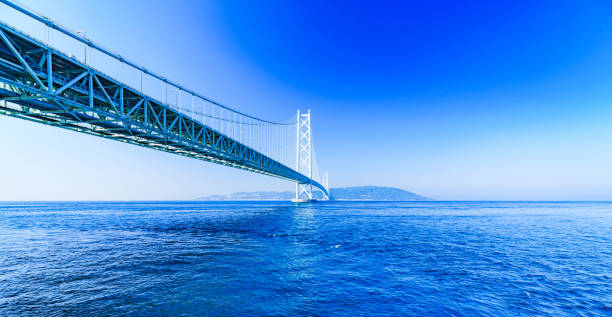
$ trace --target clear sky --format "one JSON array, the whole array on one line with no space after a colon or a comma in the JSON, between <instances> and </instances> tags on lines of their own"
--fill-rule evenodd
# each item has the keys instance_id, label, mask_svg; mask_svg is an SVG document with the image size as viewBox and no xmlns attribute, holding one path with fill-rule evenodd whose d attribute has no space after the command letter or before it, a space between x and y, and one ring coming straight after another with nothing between
<instances>
[{"instance_id":1,"label":"clear sky","mask_svg":"<svg viewBox=\"0 0 612 317\"><path fill-rule=\"evenodd\" d=\"M297 108L310 109L319 165L329 171L331 186L375 185L394 186L438 199L473 200L612 200L612 4L607 1L433 1L364 2L354 1L31 1L23 1L27 6L74 30L83 30L90 39L158 73L242 111L272 120L283 120L294 115ZM256 190L291 190L293 183L190 159L7 117L0 117L0 200L90 200L189 199L203 195ZM16 12L1 6L0 20L15 21Z\"/></svg>"}]
</instances>

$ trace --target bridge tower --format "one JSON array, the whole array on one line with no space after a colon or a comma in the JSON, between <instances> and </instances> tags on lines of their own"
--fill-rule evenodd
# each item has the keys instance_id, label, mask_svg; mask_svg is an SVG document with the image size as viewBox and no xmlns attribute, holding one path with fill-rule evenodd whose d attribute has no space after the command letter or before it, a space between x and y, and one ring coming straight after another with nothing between
<instances>
[{"instance_id":1,"label":"bridge tower","mask_svg":"<svg viewBox=\"0 0 612 317\"><path fill-rule=\"evenodd\" d=\"M312 201L312 147L310 111L309 109L307 113L301 113L298 109L297 118L297 149L296 170L302 174L309 177L310 181L309 183L296 183L296 194L295 201L298 202Z\"/></svg>"}]
</instances>

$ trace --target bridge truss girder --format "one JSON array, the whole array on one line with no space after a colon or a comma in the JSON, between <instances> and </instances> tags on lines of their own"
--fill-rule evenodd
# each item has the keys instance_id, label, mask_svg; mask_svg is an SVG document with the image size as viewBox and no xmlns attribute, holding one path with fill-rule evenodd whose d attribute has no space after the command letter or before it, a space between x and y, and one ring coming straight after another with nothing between
<instances>
[{"instance_id":1,"label":"bridge truss girder","mask_svg":"<svg viewBox=\"0 0 612 317\"><path fill-rule=\"evenodd\" d=\"M219 132L155 99L148 96L44 44L39 42L4 24L0 24L0 114L6 115L124 142L272 176L294 181L298 183L311 183L310 178L263 154ZM314 186L323 188L320 184L313 182Z\"/></svg>"}]
</instances>

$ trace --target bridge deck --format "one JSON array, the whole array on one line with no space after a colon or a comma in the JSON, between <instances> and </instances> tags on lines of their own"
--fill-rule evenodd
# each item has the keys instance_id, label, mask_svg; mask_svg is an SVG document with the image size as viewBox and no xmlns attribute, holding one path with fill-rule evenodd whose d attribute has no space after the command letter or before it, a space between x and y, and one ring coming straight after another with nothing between
<instances>
[{"instance_id":1,"label":"bridge deck","mask_svg":"<svg viewBox=\"0 0 612 317\"><path fill-rule=\"evenodd\" d=\"M112 139L202 160L303 183L311 182L309 178L289 167L223 134L153 98L106 75L0 22L0 101L0 113L11 116ZM313 185L326 192L322 184L312 181Z\"/></svg>"}]
</instances>

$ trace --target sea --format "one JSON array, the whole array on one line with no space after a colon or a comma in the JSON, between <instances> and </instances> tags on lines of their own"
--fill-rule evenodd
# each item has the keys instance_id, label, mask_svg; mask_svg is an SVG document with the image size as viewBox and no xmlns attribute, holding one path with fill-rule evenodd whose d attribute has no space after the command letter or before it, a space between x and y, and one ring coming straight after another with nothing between
<instances>
[{"instance_id":1,"label":"sea","mask_svg":"<svg viewBox=\"0 0 612 317\"><path fill-rule=\"evenodd\" d=\"M0 316L612 316L612 202L350 202L334 201L297 205L285 202L0 202Z\"/></svg>"}]
</instances>

